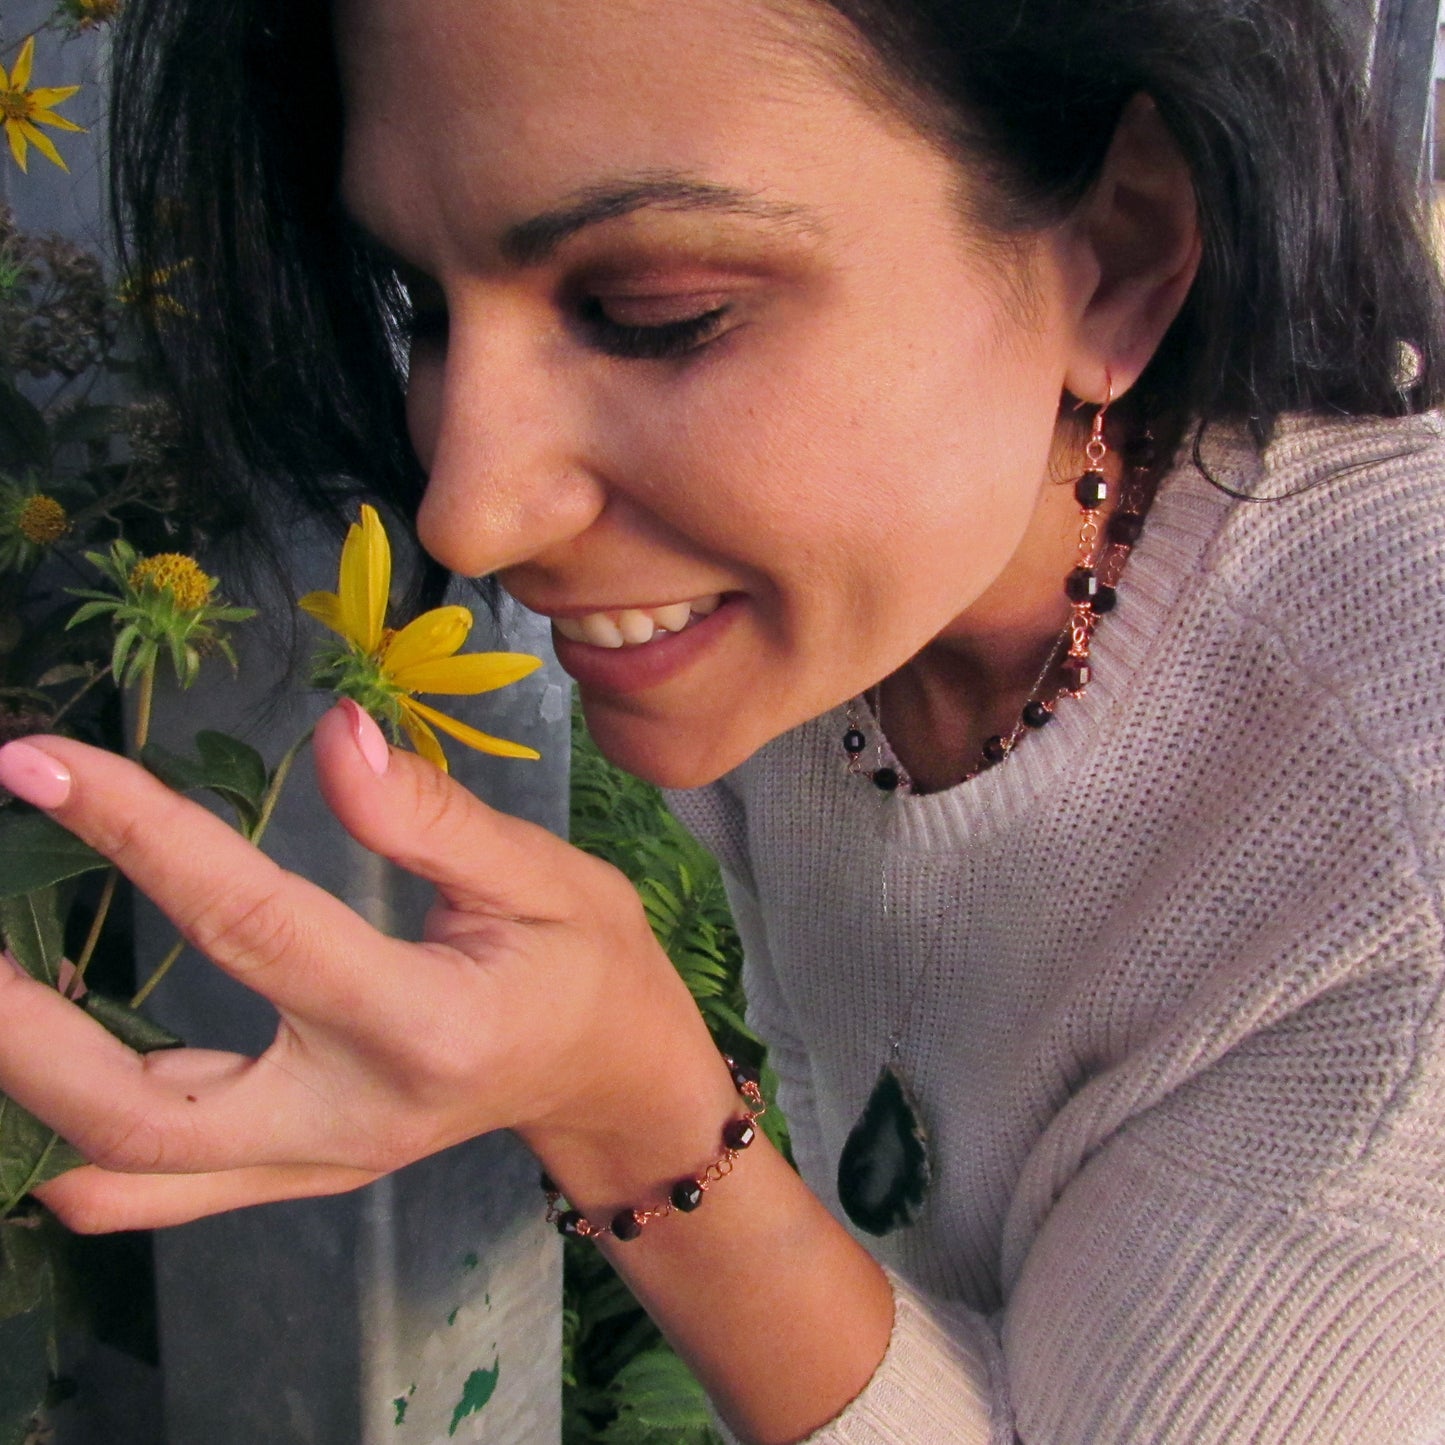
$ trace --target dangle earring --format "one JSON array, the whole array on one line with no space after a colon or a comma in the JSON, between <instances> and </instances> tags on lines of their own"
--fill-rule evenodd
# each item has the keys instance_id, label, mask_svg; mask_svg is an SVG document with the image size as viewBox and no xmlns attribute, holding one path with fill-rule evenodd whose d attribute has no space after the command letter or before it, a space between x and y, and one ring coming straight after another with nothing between
<instances>
[{"instance_id":1,"label":"dangle earring","mask_svg":"<svg viewBox=\"0 0 1445 1445\"><path fill-rule=\"evenodd\" d=\"M958 781L965 782L1006 759L1027 732L1041 730L1053 719L1059 697L1080 698L1092 679L1091 646L1098 620L1116 606L1118 581L1130 551L1142 533L1144 517L1157 479L1152 437L1147 427L1138 439L1124 446L1123 487L1119 504L1105 524L1102 516L1111 488L1105 469L1111 452L1105 433L1107 415L1113 403L1112 379L1106 376L1106 395L1095 414L1084 450L1085 468L1073 485L1081 516L1076 560L1064 583L1070 609L1069 622L1048 656L1011 731L987 738L973 767ZM848 702L842 746L850 774L867 777L884 793L913 791L906 772L886 758L880 718L874 708L875 739L870 746L860 698Z\"/></svg>"},{"instance_id":2,"label":"dangle earring","mask_svg":"<svg viewBox=\"0 0 1445 1445\"><path fill-rule=\"evenodd\" d=\"M1092 678L1089 652L1098 615L1111 609L1116 599L1113 584L1102 582L1099 573L1101 533L1099 522L1101 511L1110 493L1104 469L1109 450L1105 436L1105 417L1112 403L1112 383L1106 380L1106 398L1094 416L1090 437L1085 447L1086 469L1075 483L1074 494L1082 512L1076 564L1065 581L1065 591L1071 605L1071 615L1067 630L1068 652L1062 667L1064 681L1063 692L1072 697L1080 696Z\"/></svg>"}]
</instances>

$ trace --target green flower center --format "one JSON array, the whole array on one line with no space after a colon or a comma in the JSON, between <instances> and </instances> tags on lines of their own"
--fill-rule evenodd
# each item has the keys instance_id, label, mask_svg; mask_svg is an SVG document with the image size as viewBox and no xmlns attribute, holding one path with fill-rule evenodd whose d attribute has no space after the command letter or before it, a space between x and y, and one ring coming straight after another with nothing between
<instances>
[{"instance_id":1,"label":"green flower center","mask_svg":"<svg viewBox=\"0 0 1445 1445\"><path fill-rule=\"evenodd\" d=\"M30 119L36 107L30 92L24 90L0 88L0 122L7 123Z\"/></svg>"}]
</instances>

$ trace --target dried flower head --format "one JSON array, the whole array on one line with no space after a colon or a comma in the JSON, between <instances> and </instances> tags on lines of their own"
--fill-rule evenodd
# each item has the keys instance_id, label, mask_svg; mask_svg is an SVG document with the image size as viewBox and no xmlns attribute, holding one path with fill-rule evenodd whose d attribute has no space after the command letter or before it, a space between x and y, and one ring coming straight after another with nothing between
<instances>
[{"instance_id":1,"label":"dried flower head","mask_svg":"<svg viewBox=\"0 0 1445 1445\"><path fill-rule=\"evenodd\" d=\"M16 519L16 526L21 535L36 547L49 547L65 536L70 529L70 518L64 506L48 494L38 493L26 500L19 510Z\"/></svg>"}]
</instances>

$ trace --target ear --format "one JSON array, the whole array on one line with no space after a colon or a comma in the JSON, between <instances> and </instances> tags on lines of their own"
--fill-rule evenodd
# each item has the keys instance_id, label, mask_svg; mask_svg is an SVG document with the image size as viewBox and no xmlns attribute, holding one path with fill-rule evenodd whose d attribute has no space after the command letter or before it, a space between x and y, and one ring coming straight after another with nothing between
<instances>
[{"instance_id":1,"label":"ear","mask_svg":"<svg viewBox=\"0 0 1445 1445\"><path fill-rule=\"evenodd\" d=\"M1101 402L1110 391L1116 399L1137 380L1182 306L1198 269L1201 247L1196 201L1189 166L1150 98L1139 93L1125 106L1098 178L1071 220L1095 281L1082 299L1074 358L1064 384L1076 398Z\"/></svg>"}]
</instances>

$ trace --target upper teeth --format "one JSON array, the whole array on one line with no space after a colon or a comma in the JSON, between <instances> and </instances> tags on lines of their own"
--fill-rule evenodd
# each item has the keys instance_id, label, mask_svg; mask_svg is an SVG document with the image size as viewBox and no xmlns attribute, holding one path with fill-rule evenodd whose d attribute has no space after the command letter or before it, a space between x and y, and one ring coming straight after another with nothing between
<instances>
[{"instance_id":1,"label":"upper teeth","mask_svg":"<svg viewBox=\"0 0 1445 1445\"><path fill-rule=\"evenodd\" d=\"M629 608L611 612L598 612L575 618L554 618L554 625L558 633L570 640L607 648L644 645L658 634L676 633L684 629L693 618L709 616L721 603L720 595L714 594L702 598L647 609Z\"/></svg>"}]
</instances>

